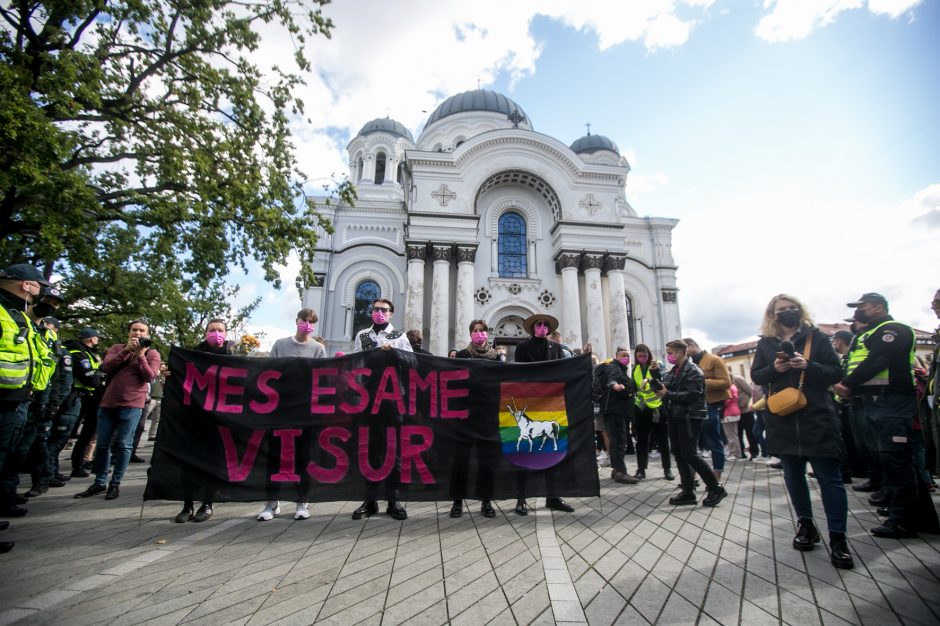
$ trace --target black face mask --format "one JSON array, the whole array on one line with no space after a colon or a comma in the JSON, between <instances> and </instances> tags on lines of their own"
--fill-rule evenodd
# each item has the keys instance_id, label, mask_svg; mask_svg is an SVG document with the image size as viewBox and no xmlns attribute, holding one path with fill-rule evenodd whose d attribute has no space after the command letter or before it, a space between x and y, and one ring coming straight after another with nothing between
<instances>
[{"instance_id":1,"label":"black face mask","mask_svg":"<svg viewBox=\"0 0 940 626\"><path fill-rule=\"evenodd\" d=\"M783 311L776 314L776 321L782 326L789 328L793 328L799 325L801 318L801 312L798 310L789 310L787 311Z\"/></svg>"},{"instance_id":2,"label":"black face mask","mask_svg":"<svg viewBox=\"0 0 940 626\"><path fill-rule=\"evenodd\" d=\"M56 307L49 303L43 302L39 302L31 307L31 310L36 317L42 318L47 317L51 315L56 311Z\"/></svg>"}]
</instances>

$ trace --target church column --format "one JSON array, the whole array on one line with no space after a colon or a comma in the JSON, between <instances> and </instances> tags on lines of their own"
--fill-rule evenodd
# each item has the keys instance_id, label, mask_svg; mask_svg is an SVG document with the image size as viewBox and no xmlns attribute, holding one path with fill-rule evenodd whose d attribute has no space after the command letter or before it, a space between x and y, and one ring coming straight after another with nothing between
<instances>
[{"instance_id":1,"label":"church column","mask_svg":"<svg viewBox=\"0 0 940 626\"><path fill-rule=\"evenodd\" d=\"M578 269L580 262L580 253L562 253L557 260L561 268L562 280L562 290L563 318L560 322L560 330L562 334L562 339L570 348L582 347L579 291L578 284Z\"/></svg>"},{"instance_id":2,"label":"church column","mask_svg":"<svg viewBox=\"0 0 940 626\"><path fill-rule=\"evenodd\" d=\"M397 182L396 180L398 164L399 160L390 155L386 155L386 166L383 183L386 184L393 184Z\"/></svg>"},{"instance_id":3,"label":"church column","mask_svg":"<svg viewBox=\"0 0 940 626\"><path fill-rule=\"evenodd\" d=\"M457 281L455 311L455 333L454 346L459 348L469 342L469 325L474 317L474 269L476 246L457 246Z\"/></svg>"},{"instance_id":4,"label":"church column","mask_svg":"<svg viewBox=\"0 0 940 626\"><path fill-rule=\"evenodd\" d=\"M432 244L432 257L433 261L430 333L429 351L436 355L445 356L450 346L448 345L449 327L450 264L452 253L452 244L438 245Z\"/></svg>"},{"instance_id":5,"label":"church column","mask_svg":"<svg viewBox=\"0 0 940 626\"><path fill-rule=\"evenodd\" d=\"M611 342L613 347L630 347L630 342L624 281L625 256L608 256L607 261L607 271L609 288Z\"/></svg>"},{"instance_id":6,"label":"church column","mask_svg":"<svg viewBox=\"0 0 940 626\"><path fill-rule=\"evenodd\" d=\"M427 252L427 243L408 243L407 248L407 278L405 312L404 317L405 330L423 330L424 292L425 264Z\"/></svg>"},{"instance_id":7,"label":"church column","mask_svg":"<svg viewBox=\"0 0 940 626\"><path fill-rule=\"evenodd\" d=\"M585 254L584 261L585 284L586 288L587 342L591 343L594 349L600 352L598 356L602 358L606 357L607 349L607 333L606 333L601 281L601 269L604 258L603 254ZM581 346L569 346L573 348Z\"/></svg>"},{"instance_id":8,"label":"church column","mask_svg":"<svg viewBox=\"0 0 940 626\"><path fill-rule=\"evenodd\" d=\"M375 155L369 154L363 156L363 171L361 175L361 180L364 182L373 182L375 175L375 168L376 164L375 159Z\"/></svg>"}]
</instances>

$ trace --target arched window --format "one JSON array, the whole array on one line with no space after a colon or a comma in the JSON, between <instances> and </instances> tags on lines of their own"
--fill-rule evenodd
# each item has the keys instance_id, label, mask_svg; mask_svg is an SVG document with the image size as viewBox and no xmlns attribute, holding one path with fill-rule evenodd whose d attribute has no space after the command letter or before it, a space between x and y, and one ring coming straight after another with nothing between
<instances>
[{"instance_id":1,"label":"arched window","mask_svg":"<svg viewBox=\"0 0 940 626\"><path fill-rule=\"evenodd\" d=\"M527 277L526 223L522 216L515 212L506 212L499 218L498 227L498 272L500 277L512 278L517 277Z\"/></svg>"},{"instance_id":2,"label":"arched window","mask_svg":"<svg viewBox=\"0 0 940 626\"><path fill-rule=\"evenodd\" d=\"M403 173L404 167L403 163L399 163L397 170L396 181L399 185L403 185Z\"/></svg>"},{"instance_id":3,"label":"arched window","mask_svg":"<svg viewBox=\"0 0 940 626\"><path fill-rule=\"evenodd\" d=\"M379 152L376 157L376 165L374 183L377 184L383 184L385 180L386 156L384 152Z\"/></svg>"},{"instance_id":4,"label":"arched window","mask_svg":"<svg viewBox=\"0 0 940 626\"><path fill-rule=\"evenodd\" d=\"M642 343L642 339L636 336L636 320L634 307L632 299L629 294L625 294L627 318L627 329L631 346L631 348L635 347L638 343Z\"/></svg>"},{"instance_id":5,"label":"arched window","mask_svg":"<svg viewBox=\"0 0 940 626\"><path fill-rule=\"evenodd\" d=\"M371 306L373 302L381 296L381 290L378 284L372 280L365 280L358 284L355 291L355 298L353 328L353 334L371 325Z\"/></svg>"}]
</instances>

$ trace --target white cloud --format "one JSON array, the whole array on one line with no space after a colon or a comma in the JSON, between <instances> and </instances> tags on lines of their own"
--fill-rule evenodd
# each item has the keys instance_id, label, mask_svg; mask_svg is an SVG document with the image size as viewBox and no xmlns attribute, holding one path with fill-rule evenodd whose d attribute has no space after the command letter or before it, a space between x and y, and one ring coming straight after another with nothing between
<instances>
[{"instance_id":1,"label":"white cloud","mask_svg":"<svg viewBox=\"0 0 940 626\"><path fill-rule=\"evenodd\" d=\"M769 42L775 43L801 39L808 36L815 30L834 22L838 15L846 10L859 9L865 6L864 0L764 0L764 9L772 8L771 12L763 17L755 28L755 35ZM868 0L867 5L870 12L896 18L919 4L922 0Z\"/></svg>"},{"instance_id":2,"label":"white cloud","mask_svg":"<svg viewBox=\"0 0 940 626\"><path fill-rule=\"evenodd\" d=\"M916 223L916 219L940 208L940 184L933 184L893 206L853 205L825 195L824 189L770 189L758 196L725 198L720 204L684 217L675 233L674 248L679 268L680 302L683 328L701 329L707 345L740 342L757 330L765 304L777 293L790 293L802 300L818 322L836 322L850 314L844 304L866 292L880 292L889 300L891 312L898 319L924 330L935 328L937 320L928 306L932 295L940 285L924 281L930 274L917 269L940 266L935 234Z\"/></svg>"},{"instance_id":3,"label":"white cloud","mask_svg":"<svg viewBox=\"0 0 940 626\"><path fill-rule=\"evenodd\" d=\"M648 194L664 187L668 185L668 177L663 171L657 171L650 174L638 174L632 171L629 176L626 191L628 200L632 202L642 195Z\"/></svg>"}]
</instances>

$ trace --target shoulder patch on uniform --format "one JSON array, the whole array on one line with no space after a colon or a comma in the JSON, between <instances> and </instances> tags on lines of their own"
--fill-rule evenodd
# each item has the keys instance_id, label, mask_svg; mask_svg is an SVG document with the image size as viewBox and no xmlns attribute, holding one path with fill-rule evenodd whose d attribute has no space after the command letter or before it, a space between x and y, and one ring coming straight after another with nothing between
<instances>
[{"instance_id":1,"label":"shoulder patch on uniform","mask_svg":"<svg viewBox=\"0 0 940 626\"><path fill-rule=\"evenodd\" d=\"M71 356L66 354L67 355L62 355L62 361L63 365L67 366L71 366L72 364L72 360Z\"/></svg>"},{"instance_id":2,"label":"shoulder patch on uniform","mask_svg":"<svg viewBox=\"0 0 940 626\"><path fill-rule=\"evenodd\" d=\"M386 339L390 339L391 340L396 339L402 336L403 332L400 330L394 330L386 335Z\"/></svg>"},{"instance_id":3,"label":"shoulder patch on uniform","mask_svg":"<svg viewBox=\"0 0 940 626\"><path fill-rule=\"evenodd\" d=\"M894 341L896 338L896 334L892 332L888 331L886 331L882 336L882 341L887 342L889 343Z\"/></svg>"},{"instance_id":4,"label":"shoulder patch on uniform","mask_svg":"<svg viewBox=\"0 0 940 626\"><path fill-rule=\"evenodd\" d=\"M86 369L90 369L91 367L91 363L89 359L83 359L79 362L81 366Z\"/></svg>"}]
</instances>

